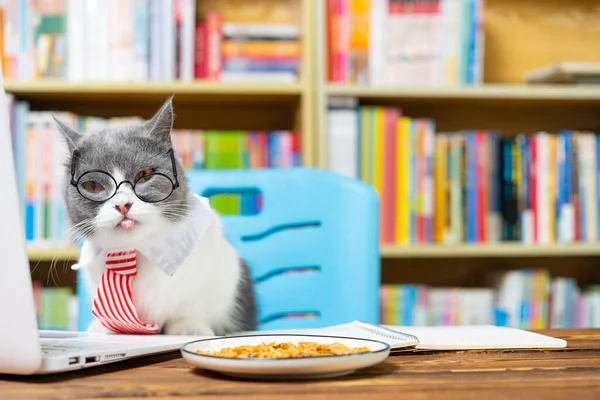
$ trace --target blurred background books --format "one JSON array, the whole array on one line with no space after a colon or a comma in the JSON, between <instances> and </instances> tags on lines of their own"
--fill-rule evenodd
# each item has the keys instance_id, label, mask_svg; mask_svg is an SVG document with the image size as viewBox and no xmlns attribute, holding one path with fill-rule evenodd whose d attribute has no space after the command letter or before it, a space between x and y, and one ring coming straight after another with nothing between
<instances>
[{"instance_id":1,"label":"blurred background books","mask_svg":"<svg viewBox=\"0 0 600 400\"><path fill-rule=\"evenodd\" d=\"M25 80L40 78L58 78L72 81L165 82L176 80L188 81L204 79L239 82L248 81L267 81L287 83L296 82L301 58L300 31L298 25L284 19L269 19L269 13L247 18L243 21L223 21L223 14L217 10L207 9L196 10L196 0L68 0L34 1L4 0L2 19L5 34L3 38L3 63L6 79ZM205 11L201 18L196 19L197 11Z\"/></svg>"}]
</instances>

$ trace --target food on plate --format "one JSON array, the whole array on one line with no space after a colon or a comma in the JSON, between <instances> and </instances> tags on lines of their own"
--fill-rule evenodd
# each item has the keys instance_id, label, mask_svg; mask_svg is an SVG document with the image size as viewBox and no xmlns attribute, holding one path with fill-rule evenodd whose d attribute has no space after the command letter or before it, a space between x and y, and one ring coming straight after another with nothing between
<instances>
[{"instance_id":1,"label":"food on plate","mask_svg":"<svg viewBox=\"0 0 600 400\"><path fill-rule=\"evenodd\" d=\"M369 347L361 347L351 348L339 343L323 344L319 344L315 342L299 342L296 344L290 342L276 343L272 342L268 344L264 342L258 345L248 345L224 348L217 351L208 351L196 350L197 354L229 358L297 358L355 354L369 352Z\"/></svg>"}]
</instances>

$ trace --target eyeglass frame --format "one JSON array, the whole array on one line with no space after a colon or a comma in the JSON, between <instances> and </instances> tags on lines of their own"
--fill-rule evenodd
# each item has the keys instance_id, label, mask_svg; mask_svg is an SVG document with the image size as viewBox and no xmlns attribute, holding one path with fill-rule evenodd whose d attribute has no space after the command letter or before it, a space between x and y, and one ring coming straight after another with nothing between
<instances>
[{"instance_id":1,"label":"eyeglass frame","mask_svg":"<svg viewBox=\"0 0 600 400\"><path fill-rule=\"evenodd\" d=\"M172 183L172 189L169 195L163 199L156 201L148 201L141 199L135 191L135 186L139 180L133 183L127 180L124 180L118 183L111 173L101 170L93 170L87 171L80 175L76 182L74 179L76 166L77 166L77 161L81 155L78 149L74 149L71 162L71 172L70 170L71 177L70 184L76 188L79 194L87 200L100 203L106 202L115 196L123 183L128 183L131 187L135 195L141 200L147 203L158 203L163 201L170 197L175 190L180 186L179 184L174 153L174 151L171 147L168 152L171 160L172 170L175 182L165 174L158 172L153 172L147 175L160 175L165 177ZM95 172L101 173L105 174L111 178L115 184L115 189L113 194L109 197L103 200L95 200L85 196L80 191L78 183L83 176L90 173L94 173Z\"/></svg>"}]
</instances>

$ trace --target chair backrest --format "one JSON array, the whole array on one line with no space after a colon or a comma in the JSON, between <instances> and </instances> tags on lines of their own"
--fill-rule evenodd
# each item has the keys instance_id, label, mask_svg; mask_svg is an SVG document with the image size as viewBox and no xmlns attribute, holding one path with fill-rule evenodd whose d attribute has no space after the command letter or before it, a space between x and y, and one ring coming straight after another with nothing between
<instances>
[{"instance_id":1,"label":"chair backrest","mask_svg":"<svg viewBox=\"0 0 600 400\"><path fill-rule=\"evenodd\" d=\"M226 193L239 193L260 192L263 209L252 215L223 215L222 220L226 236L248 263L255 282L259 311L259 329L290 329L313 328L360 320L377 324L379 317L379 305L378 290L380 282L379 233L379 199L372 187L360 181L348 178L325 170L309 168L283 168L279 169L233 170L204 170L187 172L191 192L208 197Z\"/></svg>"}]
</instances>

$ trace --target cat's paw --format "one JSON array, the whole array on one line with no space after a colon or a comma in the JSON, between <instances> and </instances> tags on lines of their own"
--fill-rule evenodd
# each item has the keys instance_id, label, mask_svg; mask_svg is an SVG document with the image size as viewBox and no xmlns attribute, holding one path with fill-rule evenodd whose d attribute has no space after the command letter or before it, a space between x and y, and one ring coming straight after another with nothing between
<instances>
[{"instance_id":1,"label":"cat's paw","mask_svg":"<svg viewBox=\"0 0 600 400\"><path fill-rule=\"evenodd\" d=\"M163 332L168 335L211 336L214 336L214 331L210 327L203 323L188 319L180 319L182 320L177 320L167 323L167 324Z\"/></svg>"},{"instance_id":2,"label":"cat's paw","mask_svg":"<svg viewBox=\"0 0 600 400\"><path fill-rule=\"evenodd\" d=\"M99 320L95 319L87 328L87 332L92 333L115 334L114 333L114 332L103 325L101 324Z\"/></svg>"}]
</instances>

